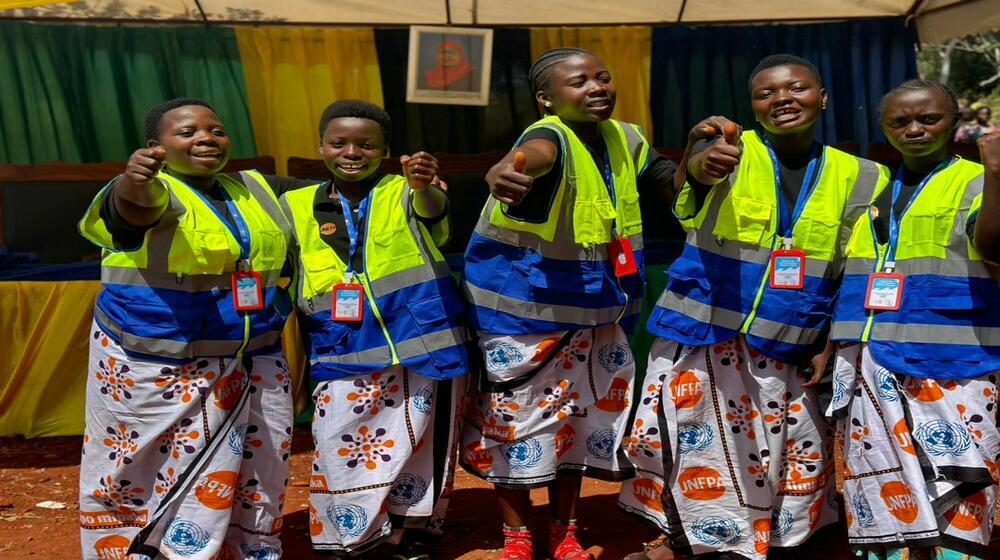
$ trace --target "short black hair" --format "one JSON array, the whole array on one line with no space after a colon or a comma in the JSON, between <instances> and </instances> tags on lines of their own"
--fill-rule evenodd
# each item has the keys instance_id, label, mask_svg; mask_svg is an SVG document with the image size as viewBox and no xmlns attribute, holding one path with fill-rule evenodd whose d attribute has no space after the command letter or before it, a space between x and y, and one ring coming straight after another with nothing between
<instances>
[{"instance_id":1,"label":"short black hair","mask_svg":"<svg viewBox=\"0 0 1000 560\"><path fill-rule=\"evenodd\" d=\"M533 94L546 89L557 65L570 57L578 55L586 55L598 58L593 52L584 49L573 47L559 47L543 52L535 61L532 65L529 71L529 81Z\"/></svg>"},{"instance_id":2,"label":"short black hair","mask_svg":"<svg viewBox=\"0 0 1000 560\"><path fill-rule=\"evenodd\" d=\"M920 91L937 90L943 93L948 100L953 119L953 123L958 123L960 119L960 113L957 98L954 92L947 86L935 80L911 79L903 82L885 94L882 98L879 104L878 111L881 116L890 98L899 93L907 91Z\"/></svg>"},{"instance_id":3,"label":"short black hair","mask_svg":"<svg viewBox=\"0 0 1000 560\"><path fill-rule=\"evenodd\" d=\"M799 56L784 53L768 55L760 61L752 71L747 82L748 90L752 90L752 82L756 75L765 70L780 66L793 65L803 67L807 69L822 87L822 79L818 68L811 62Z\"/></svg>"},{"instance_id":4,"label":"short black hair","mask_svg":"<svg viewBox=\"0 0 1000 560\"><path fill-rule=\"evenodd\" d=\"M383 108L371 103L359 100L340 100L332 103L325 109L320 119L318 131L321 140L330 121L334 119L348 117L368 119L377 122L380 127L387 146L389 142L391 131L391 118Z\"/></svg>"},{"instance_id":5,"label":"short black hair","mask_svg":"<svg viewBox=\"0 0 1000 560\"><path fill-rule=\"evenodd\" d=\"M156 140L159 134L159 126L164 114L174 109L187 106L201 106L215 112L214 108L204 100L192 97L183 97L170 100L156 105L149 110L145 118L144 125L145 137L146 141L152 140Z\"/></svg>"}]
</instances>

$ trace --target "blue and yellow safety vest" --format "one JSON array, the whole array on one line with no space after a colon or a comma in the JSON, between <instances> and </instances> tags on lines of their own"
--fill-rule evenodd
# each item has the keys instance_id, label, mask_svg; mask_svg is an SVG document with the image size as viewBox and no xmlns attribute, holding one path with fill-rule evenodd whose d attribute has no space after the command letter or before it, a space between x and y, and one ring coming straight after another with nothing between
<instances>
[{"instance_id":1,"label":"blue and yellow safety vest","mask_svg":"<svg viewBox=\"0 0 1000 560\"><path fill-rule=\"evenodd\" d=\"M776 164L763 140L753 130L742 134L743 152L739 166L727 180L713 187L699 209L693 187L686 184L675 200L674 211L688 235L681 255L668 270L669 281L649 319L647 327L653 335L689 345L715 344L743 332L750 346L773 359L789 363L800 362L817 342L831 316L834 297L843 268L843 250L851 225L867 206L876 187L888 180L877 164L825 146L816 157L812 182L802 186L802 197L808 197L795 218L789 215L793 248L806 253L803 289L774 289L769 286L771 253L783 246L780 185L776 175Z\"/></svg>"},{"instance_id":2,"label":"blue and yellow safety vest","mask_svg":"<svg viewBox=\"0 0 1000 560\"><path fill-rule=\"evenodd\" d=\"M904 277L901 305L898 311L871 311L864 307L870 273L885 269L889 245L877 243L870 212L864 213L855 223L846 248L847 263L831 333L834 340L867 342L874 359L888 370L922 378L955 379L977 377L1000 369L1000 288L992 278L967 233L967 221L980 205L984 178L982 165L963 160L955 160L935 174L917 191L898 222L898 239L894 259L894 272Z\"/></svg>"},{"instance_id":3,"label":"blue and yellow safety vest","mask_svg":"<svg viewBox=\"0 0 1000 560\"><path fill-rule=\"evenodd\" d=\"M286 192L279 200L292 222L294 240L298 247L296 290L298 307L304 316L303 325L311 340L311 372L316 379L327 380L374 372L399 363L426 377L445 380L468 372L467 330L463 325L464 308L453 276L436 244L445 240L435 237L416 217L412 209L412 192L402 176L387 175L371 191L364 222L366 230L362 255L363 265L355 274L365 293L361 323L332 320L332 292L335 285L352 281L346 275L347 265L320 236L320 226L315 217L314 204L318 189L325 189L327 184ZM431 229L444 232L446 221Z\"/></svg>"},{"instance_id":4,"label":"blue and yellow safety vest","mask_svg":"<svg viewBox=\"0 0 1000 560\"><path fill-rule=\"evenodd\" d=\"M560 137L563 166L562 179L556 190L547 219L537 224L509 216L506 205L491 197L487 202L465 254L465 291L473 307L473 325L482 332L515 335L587 328L618 322L634 321L639 309L644 280L641 219L636 182L647 160L649 147L636 125L610 120L598 123L607 148L607 162L611 177L605 177L583 142L557 117L549 115L526 129L548 128ZM607 249L614 236L629 239L640 273L616 279Z\"/></svg>"},{"instance_id":5,"label":"blue and yellow safety vest","mask_svg":"<svg viewBox=\"0 0 1000 560\"><path fill-rule=\"evenodd\" d=\"M274 195L263 176L254 171L240 173L242 183L224 174L215 176L228 198L227 203L238 227L234 231L198 191L163 171L155 177L165 185L169 194L168 206L158 223L148 231L140 248L129 252L117 249L99 211L114 182L105 187L96 197L79 225L82 235L103 249L102 280L104 288L96 300L95 319L102 329L130 354L150 356L160 359L183 361L206 356L230 356L273 349L278 344L284 318L273 306L278 295L278 280L286 255L290 229ZM236 312L231 289L231 276L242 257L249 261L251 269L261 274L265 306L261 311ZM240 240L245 235L250 239L245 255Z\"/></svg>"}]
</instances>

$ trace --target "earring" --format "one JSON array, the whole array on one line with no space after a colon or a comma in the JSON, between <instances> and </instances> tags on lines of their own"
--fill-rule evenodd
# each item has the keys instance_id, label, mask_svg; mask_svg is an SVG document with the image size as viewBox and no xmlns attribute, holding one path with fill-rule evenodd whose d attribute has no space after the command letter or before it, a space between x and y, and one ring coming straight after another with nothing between
<instances>
[{"instance_id":1,"label":"earring","mask_svg":"<svg viewBox=\"0 0 1000 560\"><path fill-rule=\"evenodd\" d=\"M544 106L547 107L551 107L552 105L552 103L548 101L546 101L545 103L544 101Z\"/></svg>"}]
</instances>

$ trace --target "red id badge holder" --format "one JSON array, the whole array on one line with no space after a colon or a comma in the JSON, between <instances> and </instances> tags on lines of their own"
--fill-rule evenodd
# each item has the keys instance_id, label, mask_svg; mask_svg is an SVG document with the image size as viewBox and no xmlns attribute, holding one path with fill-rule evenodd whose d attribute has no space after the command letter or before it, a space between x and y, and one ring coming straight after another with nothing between
<instances>
[{"instance_id":1,"label":"red id badge holder","mask_svg":"<svg viewBox=\"0 0 1000 560\"><path fill-rule=\"evenodd\" d=\"M261 310L264 306L264 301L262 287L262 279L260 273L253 271L234 271L232 275L231 280L234 308L241 312Z\"/></svg>"},{"instance_id":2,"label":"red id badge holder","mask_svg":"<svg viewBox=\"0 0 1000 560\"><path fill-rule=\"evenodd\" d=\"M781 249L772 252L770 270L769 287L773 289L802 289L804 285L805 254L802 250L792 249Z\"/></svg>"},{"instance_id":3,"label":"red id badge holder","mask_svg":"<svg viewBox=\"0 0 1000 560\"><path fill-rule=\"evenodd\" d=\"M355 283L342 283L334 286L332 294L332 320L340 322L360 322L363 318L364 289L362 285Z\"/></svg>"},{"instance_id":4,"label":"red id badge holder","mask_svg":"<svg viewBox=\"0 0 1000 560\"><path fill-rule=\"evenodd\" d=\"M624 277L636 274L638 270L630 240L627 238L619 238L615 237L609 244L609 256L613 264L614 271L614 275L618 278Z\"/></svg>"},{"instance_id":5,"label":"red id badge holder","mask_svg":"<svg viewBox=\"0 0 1000 560\"><path fill-rule=\"evenodd\" d=\"M883 311L896 311L900 309L905 277L899 274L884 272L870 273L865 299L865 308L870 310Z\"/></svg>"}]
</instances>

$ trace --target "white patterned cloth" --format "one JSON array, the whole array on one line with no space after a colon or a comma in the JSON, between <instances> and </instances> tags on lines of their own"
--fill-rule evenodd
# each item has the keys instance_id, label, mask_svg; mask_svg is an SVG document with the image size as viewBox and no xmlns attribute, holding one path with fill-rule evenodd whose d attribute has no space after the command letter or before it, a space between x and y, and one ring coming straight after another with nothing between
<instances>
[{"instance_id":1,"label":"white patterned cloth","mask_svg":"<svg viewBox=\"0 0 1000 560\"><path fill-rule=\"evenodd\" d=\"M620 447L628 417L635 365L625 334L618 324L567 332L512 336L480 334L480 343L485 359L486 370L477 392L470 393L465 412L467 423L462 442L461 463L470 472L495 484L518 487L538 486L553 480L559 470L569 470L600 478L615 479L632 473L628 461L623 461Z\"/></svg>"},{"instance_id":2,"label":"white patterned cloth","mask_svg":"<svg viewBox=\"0 0 1000 560\"><path fill-rule=\"evenodd\" d=\"M941 545L947 549L986 558L997 497L996 479L1000 476L1000 433L997 429L997 374L971 379L924 379L892 372L876 363L866 345L854 344L838 349L834 374L834 398L828 413L837 418L844 435L844 493L850 543L856 549L873 550L896 547Z\"/></svg>"},{"instance_id":3,"label":"white patterned cloth","mask_svg":"<svg viewBox=\"0 0 1000 560\"><path fill-rule=\"evenodd\" d=\"M292 406L286 362L280 352L237 359L209 357L178 364L131 358L95 325L92 330L86 401L86 422L80 478L80 513L82 556L86 559L126 558L130 546L136 558L219 560L250 558L272 560L281 558L280 530L291 446Z\"/></svg>"},{"instance_id":4,"label":"white patterned cloth","mask_svg":"<svg viewBox=\"0 0 1000 560\"><path fill-rule=\"evenodd\" d=\"M795 366L771 360L749 348L740 337L710 346L685 346L659 338L654 342L636 416L623 447L636 468L636 477L623 484L618 505L659 527L668 537L668 544L677 552L688 555L730 550L747 558L765 559L770 547L791 547L805 542L816 530L837 520L833 475L832 432L823 417L814 389L801 389L802 377Z\"/></svg>"},{"instance_id":5,"label":"white patterned cloth","mask_svg":"<svg viewBox=\"0 0 1000 560\"><path fill-rule=\"evenodd\" d=\"M314 392L316 403L312 426L315 448L310 493L310 532L314 549L348 555L362 554L387 538L394 528L417 528L440 531L453 485L460 403L464 391L465 377L437 382L398 365L375 373L321 382Z\"/></svg>"}]
</instances>

